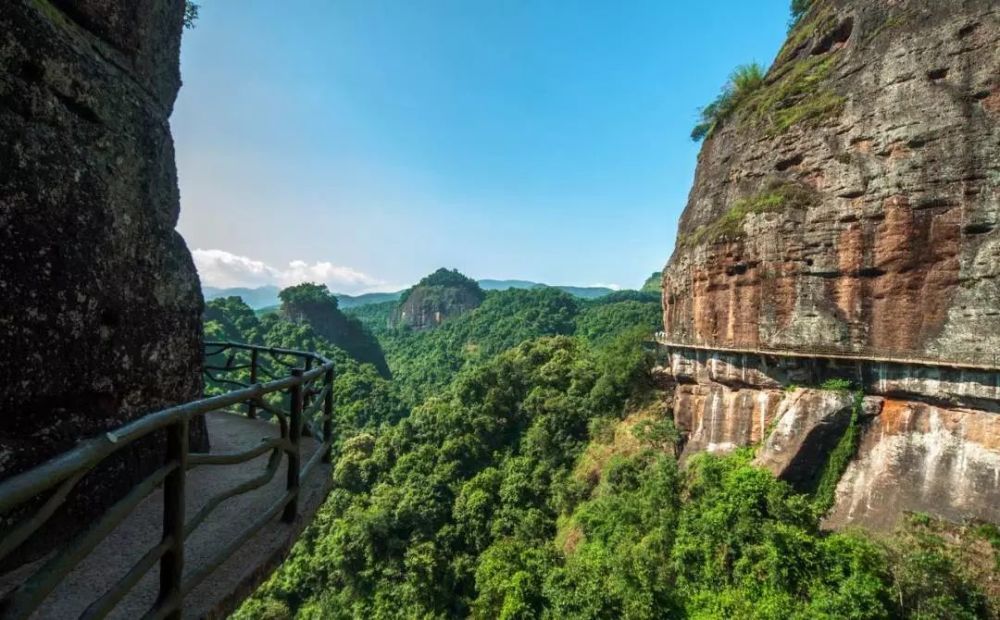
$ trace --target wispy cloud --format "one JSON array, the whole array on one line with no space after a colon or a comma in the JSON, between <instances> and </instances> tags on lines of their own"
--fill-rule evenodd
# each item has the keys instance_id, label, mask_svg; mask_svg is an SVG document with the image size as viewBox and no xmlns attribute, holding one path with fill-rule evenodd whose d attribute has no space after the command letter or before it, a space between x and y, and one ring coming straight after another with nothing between
<instances>
[{"instance_id":1,"label":"wispy cloud","mask_svg":"<svg viewBox=\"0 0 1000 620\"><path fill-rule=\"evenodd\" d=\"M275 267L264 262L218 249L195 249L192 253L201 281L204 285L222 288L274 285L284 287L305 282L325 283L333 292L357 293L383 287L383 282L351 267L335 265L325 261L310 263L300 260L293 260L284 268Z\"/></svg>"}]
</instances>

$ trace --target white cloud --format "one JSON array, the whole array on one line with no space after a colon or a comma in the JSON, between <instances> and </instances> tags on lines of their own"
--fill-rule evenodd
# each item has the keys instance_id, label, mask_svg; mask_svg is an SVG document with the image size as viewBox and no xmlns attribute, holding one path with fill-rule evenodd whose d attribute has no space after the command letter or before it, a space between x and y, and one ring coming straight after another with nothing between
<instances>
[{"instance_id":1,"label":"white cloud","mask_svg":"<svg viewBox=\"0 0 1000 620\"><path fill-rule=\"evenodd\" d=\"M277 268L260 261L217 249L196 249L191 253L203 285L223 288L274 285L285 287L305 282L325 283L333 292L352 293L365 292L381 286L382 282L368 275L349 267L335 265L329 262L322 261L311 264L301 260L292 260L286 268Z\"/></svg>"}]
</instances>

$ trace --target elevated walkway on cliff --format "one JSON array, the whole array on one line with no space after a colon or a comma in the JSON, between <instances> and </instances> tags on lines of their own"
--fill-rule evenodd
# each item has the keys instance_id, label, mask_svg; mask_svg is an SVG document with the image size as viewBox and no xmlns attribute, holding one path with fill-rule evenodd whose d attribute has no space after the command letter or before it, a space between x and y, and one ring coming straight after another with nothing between
<instances>
[{"instance_id":1,"label":"elevated walkway on cliff","mask_svg":"<svg viewBox=\"0 0 1000 620\"><path fill-rule=\"evenodd\" d=\"M163 464L67 543L0 576L0 618L181 618L226 617L280 562L330 491L333 362L311 353L224 343L208 344L206 370L209 388L222 394L148 415L113 431L82 441L76 448L26 472L0 482L0 511L5 517L0 535L0 560L47 535L46 521L66 504L75 486L104 460L135 441L166 433ZM196 416L204 416L213 448L207 454L187 451L188 423ZM257 418L269 414L271 422Z\"/></svg>"},{"instance_id":2,"label":"elevated walkway on cliff","mask_svg":"<svg viewBox=\"0 0 1000 620\"><path fill-rule=\"evenodd\" d=\"M285 524L277 514L268 524L240 546L203 582L186 597L183 617L197 618L218 616L251 591L261 577L274 568L321 505L330 485L330 465L323 464L301 482L299 494L299 513L294 521ZM165 494L161 488L149 494L56 588L33 617L53 620L79 617L97 593L106 591L140 559L144 551L160 542ZM285 459L268 483L253 492L237 496L219 506L185 542L185 576L189 577L204 568L260 515L265 513L285 492L287 463ZM215 496L249 481L266 468L268 455L261 455L245 463L214 467L201 466L188 471L185 495L186 521L190 521ZM216 455L246 451L258 446L262 440L278 438L280 431L276 425L232 413L214 412L205 416L212 443L211 453ZM156 603L159 567L153 567L107 617L126 619L140 618ZM0 595L5 594L21 583L45 561L39 560L0 577ZM308 460L322 445L307 437L302 443L302 456Z\"/></svg>"},{"instance_id":3,"label":"elevated walkway on cliff","mask_svg":"<svg viewBox=\"0 0 1000 620\"><path fill-rule=\"evenodd\" d=\"M947 357L939 357L874 350L846 351L832 347L809 346L798 349L782 349L762 347L737 347L719 344L679 342L660 332L654 336L653 344L658 349L661 367L679 381L702 381L776 389L790 385L819 385L829 379L843 379L870 394L895 395L911 395L927 401L1000 412L1000 356L990 352L974 351Z\"/></svg>"},{"instance_id":4,"label":"elevated walkway on cliff","mask_svg":"<svg viewBox=\"0 0 1000 620\"><path fill-rule=\"evenodd\" d=\"M1000 352L968 352L950 357L942 356L922 356L915 353L904 353L875 349L844 352L840 347L814 345L808 345L798 349L757 346L742 347L713 344L683 342L671 339L665 332L657 332L654 337L654 342L662 347L729 354L750 355L808 359L825 359L846 362L884 363L946 368L977 370L991 372L1000 372Z\"/></svg>"}]
</instances>

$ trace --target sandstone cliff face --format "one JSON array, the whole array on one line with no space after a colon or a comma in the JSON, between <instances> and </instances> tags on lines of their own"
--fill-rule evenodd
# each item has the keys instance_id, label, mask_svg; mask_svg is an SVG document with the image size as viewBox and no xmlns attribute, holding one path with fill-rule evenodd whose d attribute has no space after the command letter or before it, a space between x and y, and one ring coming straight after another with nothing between
<instances>
[{"instance_id":1,"label":"sandstone cliff face","mask_svg":"<svg viewBox=\"0 0 1000 620\"><path fill-rule=\"evenodd\" d=\"M778 55L762 89L743 102L704 144L689 201L681 220L677 247L663 273L664 330L668 341L748 349L878 353L993 363L1000 355L1000 7L991 0L817 0ZM881 384L870 376L858 377L869 392L886 395L885 412L865 416L858 455L841 481L830 523L889 526L902 510L924 510L951 518L974 517L1000 521L1000 419L995 377L933 377L933 371L889 368ZM673 409L679 426L690 434L685 451L720 450L757 443L774 448L770 431L787 423L811 433L834 404L815 401L812 413L786 419L796 397L781 388L792 383L810 384L810 373L730 363L730 371L712 372L712 362L689 360L688 367L671 362L667 370L678 382ZM801 451L802 434L783 438L784 453ZM781 474L788 464L770 463Z\"/></svg>"},{"instance_id":2,"label":"sandstone cliff face","mask_svg":"<svg viewBox=\"0 0 1000 620\"><path fill-rule=\"evenodd\" d=\"M766 87L738 110L704 145L689 202L680 222L678 246L663 275L664 323L669 337L685 341L801 348L820 344L844 350L880 349L957 356L1000 350L1000 148L1000 8L990 0L819 0L793 33L768 74Z\"/></svg>"},{"instance_id":3,"label":"sandstone cliff face","mask_svg":"<svg viewBox=\"0 0 1000 620\"><path fill-rule=\"evenodd\" d=\"M886 399L878 415L864 420L862 436L857 456L849 465L837 488L837 503L825 521L828 526L838 527L860 522L881 529L893 528L901 511L928 513L956 521L975 519L1000 523L1000 414L988 412L940 406L900 399Z\"/></svg>"},{"instance_id":4,"label":"sandstone cliff face","mask_svg":"<svg viewBox=\"0 0 1000 620\"><path fill-rule=\"evenodd\" d=\"M832 452L843 436L853 413L857 416L858 447L837 485L835 504L826 521L831 528L857 524L891 530L902 511L924 512L958 521L976 519L1000 523L1000 372L973 372L962 368L921 370L915 365L786 358L771 355L725 354L675 348L668 351L658 367L665 380L673 383L673 416L684 441L682 460L697 452L726 453L742 446L757 446L756 464L765 467L803 492L814 491ZM830 379L848 380L866 396L855 402L856 395L845 390L793 387L797 385L820 386Z\"/></svg>"},{"instance_id":5,"label":"sandstone cliff face","mask_svg":"<svg viewBox=\"0 0 1000 620\"><path fill-rule=\"evenodd\" d=\"M199 397L201 389L201 293L190 253L174 229L180 208L169 119L180 82L178 62L184 0L6 0L0 10L0 353L0 477L16 473L74 445L78 439L119 425L146 412ZM80 492L90 505L117 493L145 473L160 455L148 444L121 456L101 476L91 476ZM203 430L196 426L193 438L195 448L207 446Z\"/></svg>"}]
</instances>

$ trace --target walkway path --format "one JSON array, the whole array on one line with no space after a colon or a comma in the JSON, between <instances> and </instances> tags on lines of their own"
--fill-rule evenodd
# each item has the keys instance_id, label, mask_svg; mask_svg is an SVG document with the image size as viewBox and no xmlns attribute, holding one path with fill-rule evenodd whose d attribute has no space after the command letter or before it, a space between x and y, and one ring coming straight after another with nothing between
<instances>
[{"instance_id":1,"label":"walkway path","mask_svg":"<svg viewBox=\"0 0 1000 620\"><path fill-rule=\"evenodd\" d=\"M914 365L920 366L978 370L992 372L1000 371L1000 351L997 355L980 353L978 361L963 361L884 354L877 352L861 352L853 353L840 351L833 348L813 347L803 346L808 350L791 350L747 347L739 348L720 345L671 342L663 332L656 332L655 342L664 347L734 354L762 355L780 357L803 358L818 358L835 360Z\"/></svg>"},{"instance_id":2,"label":"walkway path","mask_svg":"<svg viewBox=\"0 0 1000 620\"><path fill-rule=\"evenodd\" d=\"M330 466L320 464L308 479L302 480L298 519L293 524L284 524L278 516L185 598L184 618L223 617L277 566L305 524L309 523L326 496L330 483ZM158 490L152 493L63 581L33 618L60 620L78 617L85 608L118 580L148 549L159 542L163 519L162 492ZM228 500L218 507L185 543L185 574L190 574L204 565L285 492L287 458L269 483L263 487ZM213 496L261 474L267 465L267 454L249 462L232 466L204 465L189 471L187 477L186 510L189 519ZM206 415L213 453L237 452L257 445L263 437L277 437L278 428L265 422L225 413L210 413ZM140 618L155 602L158 584L158 567L154 567L109 617L130 620ZM42 560L0 577L0 594L5 593L40 565ZM306 462L317 447L316 441L302 439L302 461Z\"/></svg>"}]
</instances>

